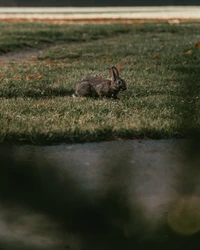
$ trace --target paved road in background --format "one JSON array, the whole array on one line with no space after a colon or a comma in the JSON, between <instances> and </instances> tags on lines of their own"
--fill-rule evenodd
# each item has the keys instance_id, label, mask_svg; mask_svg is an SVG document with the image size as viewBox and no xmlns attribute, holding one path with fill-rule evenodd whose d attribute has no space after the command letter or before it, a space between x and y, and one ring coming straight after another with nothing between
<instances>
[{"instance_id":1,"label":"paved road in background","mask_svg":"<svg viewBox=\"0 0 200 250\"><path fill-rule=\"evenodd\" d=\"M135 20L139 19L148 20L158 20L179 19L200 20L200 6L160 6L158 7L43 7L35 7L31 8L27 7L4 7L0 8L0 20L28 20L32 21L37 20L47 20L80 21L82 20L87 21L95 20L93 21L104 20Z\"/></svg>"}]
</instances>

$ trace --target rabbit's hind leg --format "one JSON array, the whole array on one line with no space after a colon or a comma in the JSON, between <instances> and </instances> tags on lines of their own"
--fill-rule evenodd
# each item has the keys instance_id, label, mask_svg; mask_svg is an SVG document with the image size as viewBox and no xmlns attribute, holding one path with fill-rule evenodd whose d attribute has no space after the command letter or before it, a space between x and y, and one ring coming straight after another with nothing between
<instances>
[{"instance_id":1,"label":"rabbit's hind leg","mask_svg":"<svg viewBox=\"0 0 200 250\"><path fill-rule=\"evenodd\" d=\"M83 96L81 97L86 96L90 96L91 94L91 87L89 83L89 82L86 81L84 82L79 83L76 87L75 95L78 97L79 96Z\"/></svg>"}]
</instances>

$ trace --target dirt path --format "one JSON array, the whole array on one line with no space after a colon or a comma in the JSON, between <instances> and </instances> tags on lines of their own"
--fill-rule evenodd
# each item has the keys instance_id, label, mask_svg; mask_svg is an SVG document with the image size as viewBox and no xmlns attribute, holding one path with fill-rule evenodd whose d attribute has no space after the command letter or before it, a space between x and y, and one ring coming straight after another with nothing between
<instances>
[{"instance_id":1,"label":"dirt path","mask_svg":"<svg viewBox=\"0 0 200 250\"><path fill-rule=\"evenodd\" d=\"M1 62L10 61L22 61L33 60L41 50L42 49L25 49L15 52L11 52L0 55L0 64Z\"/></svg>"},{"instance_id":2,"label":"dirt path","mask_svg":"<svg viewBox=\"0 0 200 250\"><path fill-rule=\"evenodd\" d=\"M61 42L57 42L59 43L45 44L40 44L40 47L38 48L32 48L28 47L15 51L7 52L9 53L0 54L0 64L1 62L10 61L21 61L19 62L26 61L32 61L37 59L37 55L43 51L44 50L48 48L54 47L55 46L59 46L67 43Z\"/></svg>"}]
</instances>

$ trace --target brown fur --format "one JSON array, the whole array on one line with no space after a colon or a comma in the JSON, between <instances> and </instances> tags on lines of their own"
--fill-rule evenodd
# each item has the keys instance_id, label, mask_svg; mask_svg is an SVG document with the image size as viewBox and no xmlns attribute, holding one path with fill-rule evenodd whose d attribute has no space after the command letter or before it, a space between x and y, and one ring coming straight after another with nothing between
<instances>
[{"instance_id":1,"label":"brown fur","mask_svg":"<svg viewBox=\"0 0 200 250\"><path fill-rule=\"evenodd\" d=\"M75 92L76 96L83 96L88 97L86 96L95 97L104 97L102 96L116 98L118 93L120 90L124 90L126 89L126 85L125 81L121 78L119 77L119 73L117 69L113 66L112 68L108 68L111 78L107 78L91 77L86 78L76 85L76 89Z\"/></svg>"}]
</instances>

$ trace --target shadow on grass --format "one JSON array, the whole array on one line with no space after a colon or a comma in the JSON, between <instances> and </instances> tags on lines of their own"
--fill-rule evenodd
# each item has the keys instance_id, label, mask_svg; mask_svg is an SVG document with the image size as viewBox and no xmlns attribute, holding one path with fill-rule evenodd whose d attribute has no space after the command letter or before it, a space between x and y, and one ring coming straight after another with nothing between
<instances>
[{"instance_id":1,"label":"shadow on grass","mask_svg":"<svg viewBox=\"0 0 200 250\"><path fill-rule=\"evenodd\" d=\"M48 88L50 89L46 89L44 93L40 94L36 92L35 93L31 91L24 94L23 96L28 97L37 98L46 97L46 98L50 97L50 98L58 96L72 96L73 93L74 95L75 90L73 89L62 89Z\"/></svg>"},{"instance_id":2,"label":"shadow on grass","mask_svg":"<svg viewBox=\"0 0 200 250\"><path fill-rule=\"evenodd\" d=\"M187 61L181 60L185 62L183 63L179 62L179 65L183 66L178 66L173 69L177 72L179 72L179 76L181 75L180 79L175 80L180 82L177 88L177 100L175 100L176 105L175 106L175 111L177 115L180 119L178 126L178 130L183 134L192 138L196 138L199 137L200 133L200 78L199 67L200 61L198 57L193 56L193 60L189 58Z\"/></svg>"},{"instance_id":3,"label":"shadow on grass","mask_svg":"<svg viewBox=\"0 0 200 250\"><path fill-rule=\"evenodd\" d=\"M38 99L43 98L50 98L60 96L64 97L65 96L72 96L75 92L75 88L68 89L59 87L57 88L45 88L43 91L39 90L33 90L35 89L29 90L23 90L22 92L18 92L15 90L11 91L10 88L8 91L4 90L4 92L0 93L0 98L10 98L25 97ZM120 99L123 98L128 99L133 98L134 94L135 93L131 90L127 90L123 92L120 92L118 95ZM86 98L99 99L99 97L98 97L88 97Z\"/></svg>"},{"instance_id":4,"label":"shadow on grass","mask_svg":"<svg viewBox=\"0 0 200 250\"><path fill-rule=\"evenodd\" d=\"M59 89L53 88L48 88L43 92L35 90L29 90L19 93L15 91L11 92L10 90L8 93L4 92L2 96L0 96L2 98L9 98L26 97L38 99L45 98L51 98L61 96L71 96L74 94L75 90L73 89L65 89L57 88Z\"/></svg>"}]
</instances>

